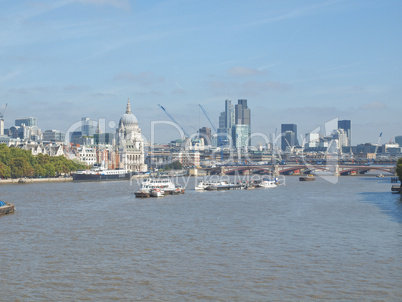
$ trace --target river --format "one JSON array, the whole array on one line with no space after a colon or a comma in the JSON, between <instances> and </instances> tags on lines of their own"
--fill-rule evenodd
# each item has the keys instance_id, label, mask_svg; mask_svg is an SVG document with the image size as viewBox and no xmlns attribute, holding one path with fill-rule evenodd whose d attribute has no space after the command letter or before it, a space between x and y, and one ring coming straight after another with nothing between
<instances>
[{"instance_id":1,"label":"river","mask_svg":"<svg viewBox=\"0 0 402 302\"><path fill-rule=\"evenodd\" d=\"M362 177L341 177L336 185L319 178L312 182L299 182L297 177L286 177L286 184L277 188L220 192L197 192L193 190L195 179L191 179L184 195L145 199L138 199L132 194L139 186L128 181L89 183L50 183L0 186L0 199L16 204L16 213L0 217L0 271L1 301L225 301L336 301L400 301L402 294L402 197L390 193L390 178Z\"/></svg>"}]
</instances>

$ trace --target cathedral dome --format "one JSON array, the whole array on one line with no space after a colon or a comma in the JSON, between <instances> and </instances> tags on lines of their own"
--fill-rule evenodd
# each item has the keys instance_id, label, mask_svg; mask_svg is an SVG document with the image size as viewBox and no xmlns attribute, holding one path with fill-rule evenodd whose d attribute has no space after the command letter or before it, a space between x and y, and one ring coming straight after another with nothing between
<instances>
[{"instance_id":1,"label":"cathedral dome","mask_svg":"<svg viewBox=\"0 0 402 302\"><path fill-rule=\"evenodd\" d=\"M123 124L125 127L133 125L138 125L138 121L134 114L132 114L129 99L127 105L126 113L122 115L122 116L120 119L119 124Z\"/></svg>"}]
</instances>

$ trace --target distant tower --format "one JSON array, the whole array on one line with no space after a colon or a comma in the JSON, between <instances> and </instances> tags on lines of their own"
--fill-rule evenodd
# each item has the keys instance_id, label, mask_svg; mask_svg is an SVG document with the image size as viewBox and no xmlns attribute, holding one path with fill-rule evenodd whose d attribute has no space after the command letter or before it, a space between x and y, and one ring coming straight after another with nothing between
<instances>
[{"instance_id":1,"label":"distant tower","mask_svg":"<svg viewBox=\"0 0 402 302\"><path fill-rule=\"evenodd\" d=\"M89 120L91 119L87 117L82 117L81 120L81 128L82 136L93 136L93 135L95 132L95 128L93 124L93 121Z\"/></svg>"},{"instance_id":2,"label":"distant tower","mask_svg":"<svg viewBox=\"0 0 402 302\"><path fill-rule=\"evenodd\" d=\"M0 135L4 135L4 117L5 111L7 107L8 104L7 104L3 107L5 108L1 111L0 112Z\"/></svg>"},{"instance_id":3,"label":"distant tower","mask_svg":"<svg viewBox=\"0 0 402 302\"><path fill-rule=\"evenodd\" d=\"M225 111L220 113L219 119L219 123L218 134L220 137L220 139L218 139L218 146L229 146L230 144L230 139L232 136L232 130L234 123L235 119L234 112L234 108L232 104L231 105L231 100L225 100Z\"/></svg>"},{"instance_id":4,"label":"distant tower","mask_svg":"<svg viewBox=\"0 0 402 302\"><path fill-rule=\"evenodd\" d=\"M281 127L281 147L282 151L285 151L288 146L292 147L298 145L297 132L297 125L295 124L282 124Z\"/></svg>"},{"instance_id":5,"label":"distant tower","mask_svg":"<svg viewBox=\"0 0 402 302\"><path fill-rule=\"evenodd\" d=\"M251 140L249 139L251 135L251 112L247 105L247 99L239 99L237 105L235 105L235 123L233 126L233 138L234 144L237 149L245 148L251 145Z\"/></svg>"},{"instance_id":6,"label":"distant tower","mask_svg":"<svg viewBox=\"0 0 402 302\"><path fill-rule=\"evenodd\" d=\"M348 146L350 146L352 145L351 142L352 135L351 130L351 120L339 120L338 123L338 129L343 129L345 132L347 136Z\"/></svg>"}]
</instances>

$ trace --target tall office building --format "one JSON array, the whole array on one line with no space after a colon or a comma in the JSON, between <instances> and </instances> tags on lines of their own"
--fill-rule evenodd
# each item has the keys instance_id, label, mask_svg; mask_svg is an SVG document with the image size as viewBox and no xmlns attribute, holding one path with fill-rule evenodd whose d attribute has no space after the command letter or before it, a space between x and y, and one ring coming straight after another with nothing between
<instances>
[{"instance_id":1,"label":"tall office building","mask_svg":"<svg viewBox=\"0 0 402 302\"><path fill-rule=\"evenodd\" d=\"M251 134L251 112L247 105L247 99L239 99L237 105L235 105L235 111L233 131L233 140L234 144L237 149L245 148L251 145L251 140L249 139Z\"/></svg>"},{"instance_id":2,"label":"tall office building","mask_svg":"<svg viewBox=\"0 0 402 302\"><path fill-rule=\"evenodd\" d=\"M234 123L234 110L233 105L232 105L230 100L225 100L225 111L220 114L219 118L218 139L218 146L230 146L230 140L232 136L232 130Z\"/></svg>"},{"instance_id":3,"label":"tall office building","mask_svg":"<svg viewBox=\"0 0 402 302\"><path fill-rule=\"evenodd\" d=\"M345 132L347 137L348 145L349 146L353 145L351 143L352 134L351 131L351 120L339 120L338 123L338 129L343 129Z\"/></svg>"},{"instance_id":4,"label":"tall office building","mask_svg":"<svg viewBox=\"0 0 402 302\"><path fill-rule=\"evenodd\" d=\"M35 117L29 117L27 118L19 118L15 120L15 126L20 126L21 128L22 124L24 124L28 127L32 127L37 126L37 118Z\"/></svg>"},{"instance_id":5,"label":"tall office building","mask_svg":"<svg viewBox=\"0 0 402 302\"><path fill-rule=\"evenodd\" d=\"M58 130L46 130L43 134L43 141L58 142L64 142L65 138L65 133Z\"/></svg>"},{"instance_id":6,"label":"tall office building","mask_svg":"<svg viewBox=\"0 0 402 302\"><path fill-rule=\"evenodd\" d=\"M95 122L90 120L90 118L86 117L82 117L81 120L81 128L82 136L93 136L95 133Z\"/></svg>"},{"instance_id":7,"label":"tall office building","mask_svg":"<svg viewBox=\"0 0 402 302\"><path fill-rule=\"evenodd\" d=\"M402 146L402 136L396 136L395 139L395 143L397 143L401 148Z\"/></svg>"},{"instance_id":8,"label":"tall office building","mask_svg":"<svg viewBox=\"0 0 402 302\"><path fill-rule=\"evenodd\" d=\"M295 124L282 124L281 127L281 147L282 151L285 151L287 147L289 147L298 146L297 131L297 125Z\"/></svg>"},{"instance_id":9,"label":"tall office building","mask_svg":"<svg viewBox=\"0 0 402 302\"><path fill-rule=\"evenodd\" d=\"M251 133L251 114L250 110L247 105L247 99L239 99L237 104L234 107L229 99L225 101L225 111L221 113L219 117L218 140L218 146L230 146L230 140L232 140L233 146L239 149L244 147L250 146L251 142L249 140Z\"/></svg>"}]
</instances>

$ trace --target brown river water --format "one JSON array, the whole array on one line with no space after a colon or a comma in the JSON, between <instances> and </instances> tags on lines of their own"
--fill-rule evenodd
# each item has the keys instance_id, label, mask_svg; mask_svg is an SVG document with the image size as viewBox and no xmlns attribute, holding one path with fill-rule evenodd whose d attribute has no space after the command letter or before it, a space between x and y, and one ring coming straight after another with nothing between
<instances>
[{"instance_id":1,"label":"brown river water","mask_svg":"<svg viewBox=\"0 0 402 302\"><path fill-rule=\"evenodd\" d=\"M286 184L277 188L219 192L197 192L193 190L195 179L191 178L185 194L160 198L138 199L132 194L139 186L128 181L110 182L0 185L0 200L15 203L16 213L0 217L0 301L263 301L402 301L402 203L400 195L390 194L390 178L362 177L341 177L336 185L319 178L312 182L299 182L297 177L286 177Z\"/></svg>"}]
</instances>

